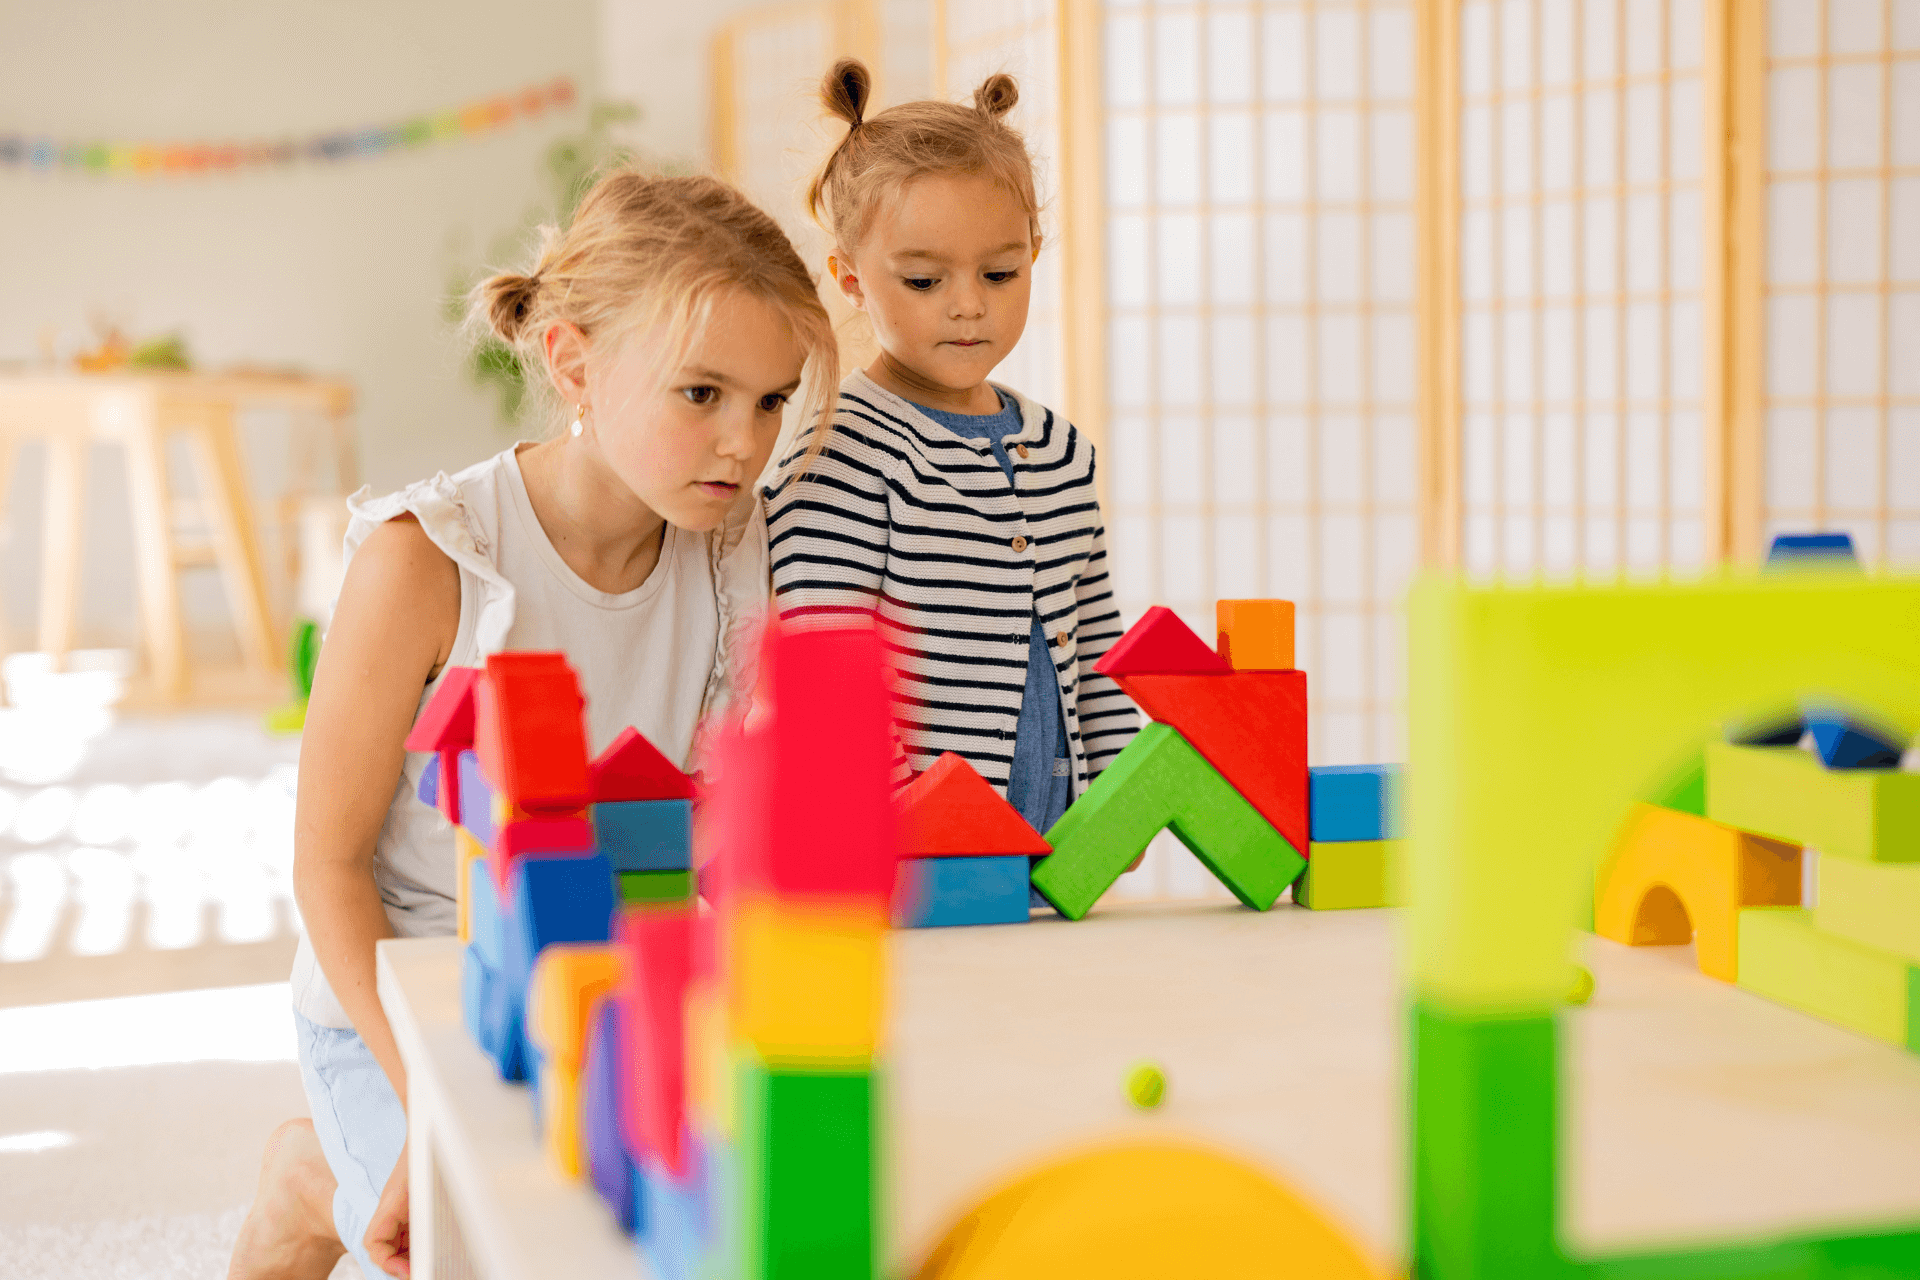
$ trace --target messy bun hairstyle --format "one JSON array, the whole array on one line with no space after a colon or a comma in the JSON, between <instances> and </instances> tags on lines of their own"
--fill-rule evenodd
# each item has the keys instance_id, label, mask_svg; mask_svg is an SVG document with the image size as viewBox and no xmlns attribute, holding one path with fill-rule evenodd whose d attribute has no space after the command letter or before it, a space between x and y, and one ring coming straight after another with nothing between
<instances>
[{"instance_id":1,"label":"messy bun hairstyle","mask_svg":"<svg viewBox=\"0 0 1920 1280\"><path fill-rule=\"evenodd\" d=\"M807 210L829 230L841 252L852 254L867 232L879 203L916 178L938 173L982 173L1001 183L1019 200L1027 214L1035 248L1040 244L1039 205L1033 162L1022 135L1004 120L1020 99L1016 80L1003 72L991 75L974 91L972 107L933 99L896 105L866 119L872 84L871 72L858 59L839 60L822 81L820 98L827 111L847 123L849 132L823 163L808 188Z\"/></svg>"},{"instance_id":2,"label":"messy bun hairstyle","mask_svg":"<svg viewBox=\"0 0 1920 1280\"><path fill-rule=\"evenodd\" d=\"M547 370L545 336L554 324L572 323L595 345L617 343L636 330L663 327L668 338L661 376L672 376L693 333L718 297L739 290L771 304L785 316L806 355L807 420L823 411L838 380L838 351L832 327L812 277L780 226L734 187L707 176L651 176L629 167L605 173L579 204L567 228L542 227L540 249L530 272L501 272L481 282L470 294L470 323L489 331L517 354L531 389L552 391L551 379L530 376L533 370Z\"/></svg>"}]
</instances>

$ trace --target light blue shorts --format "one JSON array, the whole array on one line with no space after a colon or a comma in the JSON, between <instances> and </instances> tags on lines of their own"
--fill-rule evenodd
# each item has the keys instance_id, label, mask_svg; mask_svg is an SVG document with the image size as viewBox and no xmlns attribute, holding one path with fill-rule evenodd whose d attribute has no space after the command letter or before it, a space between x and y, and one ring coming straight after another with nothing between
<instances>
[{"instance_id":1,"label":"light blue shorts","mask_svg":"<svg viewBox=\"0 0 1920 1280\"><path fill-rule=\"evenodd\" d=\"M356 1031L319 1026L295 1011L300 1068L315 1130L337 1184L333 1205L334 1223L340 1238L368 1280L378 1280L386 1274L370 1261L363 1240L380 1197L404 1147L407 1131L405 1110L380 1065Z\"/></svg>"}]
</instances>

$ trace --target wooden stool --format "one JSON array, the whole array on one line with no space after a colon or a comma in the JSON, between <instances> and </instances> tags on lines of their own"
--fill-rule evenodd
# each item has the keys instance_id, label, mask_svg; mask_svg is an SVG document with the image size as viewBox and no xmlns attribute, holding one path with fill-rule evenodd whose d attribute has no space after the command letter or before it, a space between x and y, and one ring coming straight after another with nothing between
<instances>
[{"instance_id":1,"label":"wooden stool","mask_svg":"<svg viewBox=\"0 0 1920 1280\"><path fill-rule=\"evenodd\" d=\"M335 425L335 447L348 450L335 465L344 480L358 472L349 432L340 427L352 407L351 389L340 382L304 379L178 374L97 375L49 374L0 377L0 497L20 442L39 439L47 448L45 529L38 644L60 667L73 646L81 569L87 448L96 440L114 441L125 451L142 630L155 692L162 701L181 702L190 688L177 574L184 568L211 567L219 570L244 666L251 675L270 676L283 667L279 641L269 609L236 425L237 408L259 402L321 408ZM185 441L197 497L178 499L168 483L167 445L175 437ZM178 535L183 516L205 531L200 539L183 539Z\"/></svg>"}]
</instances>

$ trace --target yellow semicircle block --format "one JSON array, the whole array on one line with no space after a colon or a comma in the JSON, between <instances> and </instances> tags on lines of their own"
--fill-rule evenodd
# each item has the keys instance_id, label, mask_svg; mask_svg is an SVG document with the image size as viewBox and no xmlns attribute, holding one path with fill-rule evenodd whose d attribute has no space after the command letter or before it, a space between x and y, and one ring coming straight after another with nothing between
<instances>
[{"instance_id":1,"label":"yellow semicircle block","mask_svg":"<svg viewBox=\"0 0 1920 1280\"><path fill-rule=\"evenodd\" d=\"M1160 1140L1113 1146L1073 1155L1023 1176L986 1199L947 1233L915 1274L917 1280L1056 1280L1077 1275L1105 1280L1164 1280L1168 1277L1203 1276L1211 1280L1383 1280L1388 1274L1340 1227L1296 1191L1240 1160L1196 1145Z\"/></svg>"}]
</instances>

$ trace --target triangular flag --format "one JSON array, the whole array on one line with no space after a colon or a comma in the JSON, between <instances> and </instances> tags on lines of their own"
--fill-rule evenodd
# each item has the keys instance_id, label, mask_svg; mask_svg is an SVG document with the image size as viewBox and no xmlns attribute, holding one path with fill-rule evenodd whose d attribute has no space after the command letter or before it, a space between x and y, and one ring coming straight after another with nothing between
<instances>
[{"instance_id":1,"label":"triangular flag","mask_svg":"<svg viewBox=\"0 0 1920 1280\"><path fill-rule=\"evenodd\" d=\"M475 741L475 686L481 674L480 668L454 667L443 672L439 687L411 730L404 744L407 751L456 751L471 748Z\"/></svg>"},{"instance_id":2,"label":"triangular flag","mask_svg":"<svg viewBox=\"0 0 1920 1280\"><path fill-rule=\"evenodd\" d=\"M1034 856L1051 853L1051 846L1020 815L960 754L945 752L902 793L902 857L1023 855Z\"/></svg>"},{"instance_id":3,"label":"triangular flag","mask_svg":"<svg viewBox=\"0 0 1920 1280\"><path fill-rule=\"evenodd\" d=\"M1095 665L1095 670L1109 676L1149 673L1213 674L1226 675L1232 670L1228 662L1204 642L1172 611L1162 606L1154 606L1118 641L1113 644Z\"/></svg>"},{"instance_id":4,"label":"triangular flag","mask_svg":"<svg viewBox=\"0 0 1920 1280\"><path fill-rule=\"evenodd\" d=\"M691 778L675 766L634 727L628 726L612 742L589 766L589 788L593 802L693 799L695 792Z\"/></svg>"}]
</instances>

